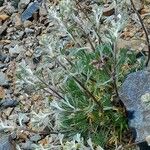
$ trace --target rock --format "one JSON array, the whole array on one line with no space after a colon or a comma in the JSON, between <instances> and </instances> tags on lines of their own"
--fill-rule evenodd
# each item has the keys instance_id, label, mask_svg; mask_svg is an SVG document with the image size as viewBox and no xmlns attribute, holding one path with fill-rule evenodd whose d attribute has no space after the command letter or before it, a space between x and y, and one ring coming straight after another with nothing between
<instances>
[{"instance_id":1,"label":"rock","mask_svg":"<svg viewBox=\"0 0 150 150\"><path fill-rule=\"evenodd\" d=\"M0 150L16 150L16 146L14 142L11 137L12 136L4 136L0 137Z\"/></svg>"},{"instance_id":2,"label":"rock","mask_svg":"<svg viewBox=\"0 0 150 150\"><path fill-rule=\"evenodd\" d=\"M36 57L40 57L41 56L43 52L41 47L37 47L35 50L34 56Z\"/></svg>"},{"instance_id":3,"label":"rock","mask_svg":"<svg viewBox=\"0 0 150 150\"><path fill-rule=\"evenodd\" d=\"M20 114L17 122L18 123L19 123L22 127L24 123L25 124L29 123L30 119L26 114Z\"/></svg>"},{"instance_id":4,"label":"rock","mask_svg":"<svg viewBox=\"0 0 150 150\"><path fill-rule=\"evenodd\" d=\"M1 35L5 32L8 27L8 26L10 23L11 22L7 20L2 24L4 25L0 26L0 35Z\"/></svg>"},{"instance_id":5,"label":"rock","mask_svg":"<svg viewBox=\"0 0 150 150\"><path fill-rule=\"evenodd\" d=\"M12 22L15 26L16 27L20 27L22 24L20 14L16 13L15 12L12 16Z\"/></svg>"},{"instance_id":6,"label":"rock","mask_svg":"<svg viewBox=\"0 0 150 150\"><path fill-rule=\"evenodd\" d=\"M25 9L30 2L30 0L20 0L20 2L18 4L18 9Z\"/></svg>"},{"instance_id":7,"label":"rock","mask_svg":"<svg viewBox=\"0 0 150 150\"><path fill-rule=\"evenodd\" d=\"M6 63L10 62L10 56L7 55L5 60L4 63Z\"/></svg>"},{"instance_id":8,"label":"rock","mask_svg":"<svg viewBox=\"0 0 150 150\"><path fill-rule=\"evenodd\" d=\"M0 88L0 99L4 99L5 95L5 91L3 87L1 85Z\"/></svg>"},{"instance_id":9,"label":"rock","mask_svg":"<svg viewBox=\"0 0 150 150\"><path fill-rule=\"evenodd\" d=\"M26 116L26 117L23 118L22 123L26 124L29 123L30 119L30 118Z\"/></svg>"},{"instance_id":10,"label":"rock","mask_svg":"<svg viewBox=\"0 0 150 150\"><path fill-rule=\"evenodd\" d=\"M15 45L14 47L9 49L9 52L11 56L16 55L14 54L19 54L21 52L26 50L23 48L23 45L19 46L20 45Z\"/></svg>"},{"instance_id":11,"label":"rock","mask_svg":"<svg viewBox=\"0 0 150 150\"><path fill-rule=\"evenodd\" d=\"M5 74L2 72L0 72L0 86L7 87L5 86L9 86L8 80L6 78Z\"/></svg>"},{"instance_id":12,"label":"rock","mask_svg":"<svg viewBox=\"0 0 150 150\"><path fill-rule=\"evenodd\" d=\"M21 51L21 53L17 56L16 61L16 62L20 62L24 57L25 56L25 52Z\"/></svg>"},{"instance_id":13,"label":"rock","mask_svg":"<svg viewBox=\"0 0 150 150\"><path fill-rule=\"evenodd\" d=\"M18 101L17 100L9 99L5 99L1 101L0 102L0 107L4 108L5 109L11 107L16 107L18 105Z\"/></svg>"},{"instance_id":14,"label":"rock","mask_svg":"<svg viewBox=\"0 0 150 150\"><path fill-rule=\"evenodd\" d=\"M22 39L24 35L24 31L17 31L16 34L17 32L18 36L17 35L18 39Z\"/></svg>"},{"instance_id":15,"label":"rock","mask_svg":"<svg viewBox=\"0 0 150 150\"><path fill-rule=\"evenodd\" d=\"M26 28L30 27L33 23L30 21L26 20L26 22L25 20L23 24L24 26Z\"/></svg>"},{"instance_id":16,"label":"rock","mask_svg":"<svg viewBox=\"0 0 150 150\"><path fill-rule=\"evenodd\" d=\"M28 34L33 34L35 32L34 29L26 28L25 29L25 33Z\"/></svg>"},{"instance_id":17,"label":"rock","mask_svg":"<svg viewBox=\"0 0 150 150\"><path fill-rule=\"evenodd\" d=\"M38 64L41 60L41 56L37 57L35 57L33 58L33 62L34 64Z\"/></svg>"},{"instance_id":18,"label":"rock","mask_svg":"<svg viewBox=\"0 0 150 150\"><path fill-rule=\"evenodd\" d=\"M4 21L8 19L10 17L6 14L1 14L0 17L0 21Z\"/></svg>"},{"instance_id":19,"label":"rock","mask_svg":"<svg viewBox=\"0 0 150 150\"><path fill-rule=\"evenodd\" d=\"M37 146L37 145L30 141L26 141L26 142L21 144L22 149L27 150L32 150L36 148Z\"/></svg>"},{"instance_id":20,"label":"rock","mask_svg":"<svg viewBox=\"0 0 150 150\"><path fill-rule=\"evenodd\" d=\"M7 30L7 34L8 33L14 32L14 28L13 27L9 27Z\"/></svg>"},{"instance_id":21,"label":"rock","mask_svg":"<svg viewBox=\"0 0 150 150\"><path fill-rule=\"evenodd\" d=\"M42 56L42 49L39 47L38 46L35 50L34 54L33 55L33 62L34 64L38 64L41 60Z\"/></svg>"},{"instance_id":22,"label":"rock","mask_svg":"<svg viewBox=\"0 0 150 150\"><path fill-rule=\"evenodd\" d=\"M16 9L18 6L18 4L20 0L12 0L12 2L11 0L12 4Z\"/></svg>"},{"instance_id":23,"label":"rock","mask_svg":"<svg viewBox=\"0 0 150 150\"><path fill-rule=\"evenodd\" d=\"M8 108L4 110L3 111L5 115L5 116L9 116L9 120L11 118L11 120L14 120L14 118L12 119L11 117L13 116L10 117L11 113L13 109L14 108Z\"/></svg>"},{"instance_id":24,"label":"rock","mask_svg":"<svg viewBox=\"0 0 150 150\"><path fill-rule=\"evenodd\" d=\"M47 14L47 12L45 8L43 7L45 6L41 7L40 6L39 12L40 16L46 16Z\"/></svg>"},{"instance_id":25,"label":"rock","mask_svg":"<svg viewBox=\"0 0 150 150\"><path fill-rule=\"evenodd\" d=\"M33 49L29 50L25 53L27 57L31 57L33 54L33 50L31 50Z\"/></svg>"},{"instance_id":26,"label":"rock","mask_svg":"<svg viewBox=\"0 0 150 150\"><path fill-rule=\"evenodd\" d=\"M140 11L144 6L144 1L142 0L133 0L133 2L137 10ZM127 0L127 3L130 4L130 0Z\"/></svg>"},{"instance_id":27,"label":"rock","mask_svg":"<svg viewBox=\"0 0 150 150\"><path fill-rule=\"evenodd\" d=\"M40 3L36 2L32 2L34 3L31 3L29 7L23 12L21 16L21 20L24 21L32 17L33 14L39 9Z\"/></svg>"},{"instance_id":28,"label":"rock","mask_svg":"<svg viewBox=\"0 0 150 150\"><path fill-rule=\"evenodd\" d=\"M2 11L3 13L6 8L6 6L0 6L0 14Z\"/></svg>"},{"instance_id":29,"label":"rock","mask_svg":"<svg viewBox=\"0 0 150 150\"><path fill-rule=\"evenodd\" d=\"M0 60L3 64L4 63L7 57L8 56L4 54L0 54Z\"/></svg>"},{"instance_id":30,"label":"rock","mask_svg":"<svg viewBox=\"0 0 150 150\"><path fill-rule=\"evenodd\" d=\"M150 24L150 19L149 20L148 18L147 23Z\"/></svg>"},{"instance_id":31,"label":"rock","mask_svg":"<svg viewBox=\"0 0 150 150\"><path fill-rule=\"evenodd\" d=\"M31 135L30 139L32 142L36 142L37 143L41 138L42 137L38 134L36 134L32 136Z\"/></svg>"},{"instance_id":32,"label":"rock","mask_svg":"<svg viewBox=\"0 0 150 150\"><path fill-rule=\"evenodd\" d=\"M9 65L4 64L0 64L0 69L3 69L7 67Z\"/></svg>"},{"instance_id":33,"label":"rock","mask_svg":"<svg viewBox=\"0 0 150 150\"><path fill-rule=\"evenodd\" d=\"M11 2L7 2L7 4L5 10L10 17L14 12L15 14L16 10L14 7L15 6L12 6Z\"/></svg>"},{"instance_id":34,"label":"rock","mask_svg":"<svg viewBox=\"0 0 150 150\"><path fill-rule=\"evenodd\" d=\"M121 100L124 104L127 110L129 122L129 126L134 129L135 129L136 133L135 141L137 142L144 141L146 137L150 135L150 72L146 71L137 71L137 72L129 74L124 82L121 87L119 91L119 95Z\"/></svg>"}]
</instances>

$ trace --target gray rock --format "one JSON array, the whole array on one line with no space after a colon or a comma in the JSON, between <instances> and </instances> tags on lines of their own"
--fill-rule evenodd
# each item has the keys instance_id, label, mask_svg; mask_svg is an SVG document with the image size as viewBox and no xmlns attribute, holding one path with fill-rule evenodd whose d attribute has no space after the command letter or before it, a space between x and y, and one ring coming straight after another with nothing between
<instances>
[{"instance_id":1,"label":"gray rock","mask_svg":"<svg viewBox=\"0 0 150 150\"><path fill-rule=\"evenodd\" d=\"M40 5L40 3L36 2L30 3L30 7L29 5L28 7L21 15L21 19L23 22L32 17L33 14L39 9Z\"/></svg>"},{"instance_id":2,"label":"gray rock","mask_svg":"<svg viewBox=\"0 0 150 150\"><path fill-rule=\"evenodd\" d=\"M18 31L17 34L18 34L18 38L21 39L22 39L23 35L24 35L24 31Z\"/></svg>"},{"instance_id":3,"label":"gray rock","mask_svg":"<svg viewBox=\"0 0 150 150\"><path fill-rule=\"evenodd\" d=\"M33 142L38 142L41 138L41 136L37 134L36 134L32 136L31 135L30 140Z\"/></svg>"},{"instance_id":4,"label":"gray rock","mask_svg":"<svg viewBox=\"0 0 150 150\"><path fill-rule=\"evenodd\" d=\"M41 47L37 47L35 50L34 56L36 57L40 57L42 55L43 51Z\"/></svg>"},{"instance_id":5,"label":"gray rock","mask_svg":"<svg viewBox=\"0 0 150 150\"><path fill-rule=\"evenodd\" d=\"M0 86L8 86L9 84L7 79L4 73L2 72L0 72Z\"/></svg>"},{"instance_id":6,"label":"gray rock","mask_svg":"<svg viewBox=\"0 0 150 150\"><path fill-rule=\"evenodd\" d=\"M5 64L0 64L0 69L2 69L6 68L7 70L7 65Z\"/></svg>"},{"instance_id":7,"label":"gray rock","mask_svg":"<svg viewBox=\"0 0 150 150\"><path fill-rule=\"evenodd\" d=\"M34 29L26 28L25 27L25 32L26 34L30 34L34 33Z\"/></svg>"},{"instance_id":8,"label":"gray rock","mask_svg":"<svg viewBox=\"0 0 150 150\"><path fill-rule=\"evenodd\" d=\"M30 3L30 0L20 0L19 4L18 2L18 7L19 9L23 9L27 7L26 6Z\"/></svg>"},{"instance_id":9,"label":"gray rock","mask_svg":"<svg viewBox=\"0 0 150 150\"><path fill-rule=\"evenodd\" d=\"M26 141L26 142L21 144L21 148L25 150L32 150L37 148L37 145L30 141Z\"/></svg>"},{"instance_id":10,"label":"gray rock","mask_svg":"<svg viewBox=\"0 0 150 150\"><path fill-rule=\"evenodd\" d=\"M10 107L13 108L11 107L16 107L18 105L18 101L17 100L7 99L3 99L5 100L1 100L0 103L0 108L4 108L5 109Z\"/></svg>"},{"instance_id":11,"label":"gray rock","mask_svg":"<svg viewBox=\"0 0 150 150\"><path fill-rule=\"evenodd\" d=\"M12 4L16 9L18 6L18 4L20 0L12 0L12 2L11 0Z\"/></svg>"},{"instance_id":12,"label":"gray rock","mask_svg":"<svg viewBox=\"0 0 150 150\"><path fill-rule=\"evenodd\" d=\"M0 139L0 150L16 150L16 146L11 137L9 136L2 136Z\"/></svg>"},{"instance_id":13,"label":"gray rock","mask_svg":"<svg viewBox=\"0 0 150 150\"><path fill-rule=\"evenodd\" d=\"M132 113L132 116L129 116L129 125L130 127L135 129L136 133L136 139L134 139L138 142L145 140L146 137L150 135L150 72L146 71L137 71L137 72L129 74L119 90L119 94L120 98L124 104L128 112Z\"/></svg>"},{"instance_id":14,"label":"gray rock","mask_svg":"<svg viewBox=\"0 0 150 150\"><path fill-rule=\"evenodd\" d=\"M24 47L21 45L22 46L16 45L12 48L9 48L9 52L12 57L14 54L18 54L22 51L25 51Z\"/></svg>"},{"instance_id":15,"label":"gray rock","mask_svg":"<svg viewBox=\"0 0 150 150\"><path fill-rule=\"evenodd\" d=\"M26 114L23 114L23 119L22 117L21 123L25 124L28 123L29 123L30 119Z\"/></svg>"},{"instance_id":16,"label":"gray rock","mask_svg":"<svg viewBox=\"0 0 150 150\"><path fill-rule=\"evenodd\" d=\"M10 61L10 56L7 56L4 62L5 63L11 62Z\"/></svg>"},{"instance_id":17,"label":"gray rock","mask_svg":"<svg viewBox=\"0 0 150 150\"><path fill-rule=\"evenodd\" d=\"M7 55L1 53L0 56L0 61L4 63L4 62L7 57Z\"/></svg>"},{"instance_id":18,"label":"gray rock","mask_svg":"<svg viewBox=\"0 0 150 150\"><path fill-rule=\"evenodd\" d=\"M40 6L39 12L40 16L46 16L47 14L47 10L43 7L45 6L41 7Z\"/></svg>"}]
</instances>

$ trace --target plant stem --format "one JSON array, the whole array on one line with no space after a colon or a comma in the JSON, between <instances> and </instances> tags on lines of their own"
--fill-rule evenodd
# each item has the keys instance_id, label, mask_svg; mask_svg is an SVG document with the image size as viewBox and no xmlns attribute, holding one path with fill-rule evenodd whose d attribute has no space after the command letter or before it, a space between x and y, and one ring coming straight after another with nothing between
<instances>
[{"instance_id":1,"label":"plant stem","mask_svg":"<svg viewBox=\"0 0 150 150\"><path fill-rule=\"evenodd\" d=\"M85 12L84 10L81 6L77 0L76 1L77 5L78 5L80 10L84 13L85 16L89 21L92 25L95 32L98 38L99 44L102 42L101 38L98 33L98 32L94 26L91 20L87 14L86 10Z\"/></svg>"},{"instance_id":2,"label":"plant stem","mask_svg":"<svg viewBox=\"0 0 150 150\"><path fill-rule=\"evenodd\" d=\"M72 76L72 77L82 88L85 92L88 97L89 95L92 99L98 106L100 110L100 112L103 112L103 107L102 106L93 95L82 83L82 82L78 80L75 76ZM68 69L58 60L58 63L66 70Z\"/></svg>"},{"instance_id":3,"label":"plant stem","mask_svg":"<svg viewBox=\"0 0 150 150\"><path fill-rule=\"evenodd\" d=\"M60 98L64 100L66 99L60 95L57 91L48 85L45 81L38 77L37 78L44 84L53 92Z\"/></svg>"},{"instance_id":4,"label":"plant stem","mask_svg":"<svg viewBox=\"0 0 150 150\"><path fill-rule=\"evenodd\" d=\"M61 98L59 97L58 96L53 94L53 93L49 91L44 88L41 89L43 90L47 93L48 93L53 96L57 98Z\"/></svg>"},{"instance_id":5,"label":"plant stem","mask_svg":"<svg viewBox=\"0 0 150 150\"><path fill-rule=\"evenodd\" d=\"M76 77L72 76L75 81L81 86L88 96L90 96L93 100L98 106L100 110L100 112L103 112L103 107L102 106L93 95L82 83L82 82L77 79Z\"/></svg>"},{"instance_id":6,"label":"plant stem","mask_svg":"<svg viewBox=\"0 0 150 150\"><path fill-rule=\"evenodd\" d=\"M95 52L95 48L90 38L87 33L86 33L82 27L78 27L86 36L87 39L90 45L92 50L94 51L92 52Z\"/></svg>"},{"instance_id":7,"label":"plant stem","mask_svg":"<svg viewBox=\"0 0 150 150\"><path fill-rule=\"evenodd\" d=\"M133 0L130 0L132 6L134 11L136 14L137 15L142 27L145 34L147 46L148 48L148 58L145 65L147 67L149 63L150 59L150 43L148 35L148 32L145 26L141 16L135 6Z\"/></svg>"},{"instance_id":8,"label":"plant stem","mask_svg":"<svg viewBox=\"0 0 150 150\"><path fill-rule=\"evenodd\" d=\"M112 75L114 88L117 98L119 97L117 83L116 75L116 71L117 57L117 51L116 42L116 38L113 44L114 58L114 62L112 70Z\"/></svg>"}]
</instances>

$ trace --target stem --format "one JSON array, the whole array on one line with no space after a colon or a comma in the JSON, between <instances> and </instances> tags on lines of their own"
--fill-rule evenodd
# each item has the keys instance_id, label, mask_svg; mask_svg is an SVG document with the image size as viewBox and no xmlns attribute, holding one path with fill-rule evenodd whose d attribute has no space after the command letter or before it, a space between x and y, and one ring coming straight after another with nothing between
<instances>
[{"instance_id":1,"label":"stem","mask_svg":"<svg viewBox=\"0 0 150 150\"><path fill-rule=\"evenodd\" d=\"M82 27L77 27L80 29L81 29L84 34L85 34L88 41L90 45L92 50L94 51L92 52L95 52L95 48L91 40L88 35L84 30Z\"/></svg>"},{"instance_id":2,"label":"stem","mask_svg":"<svg viewBox=\"0 0 150 150\"><path fill-rule=\"evenodd\" d=\"M42 88L44 91L57 98L61 98L57 96L52 93L44 88Z\"/></svg>"},{"instance_id":3,"label":"stem","mask_svg":"<svg viewBox=\"0 0 150 150\"><path fill-rule=\"evenodd\" d=\"M58 92L49 86L45 81L38 77L37 78L44 84L53 92L60 98L64 100L65 100L65 98L61 96Z\"/></svg>"},{"instance_id":4,"label":"stem","mask_svg":"<svg viewBox=\"0 0 150 150\"><path fill-rule=\"evenodd\" d=\"M148 32L144 24L141 16L135 6L133 0L130 0L132 6L134 11L136 14L137 15L142 27L145 34L147 46L148 48L148 58L145 65L147 67L150 60L150 43L148 35Z\"/></svg>"},{"instance_id":5,"label":"stem","mask_svg":"<svg viewBox=\"0 0 150 150\"><path fill-rule=\"evenodd\" d=\"M91 24L93 24L91 20L87 14L86 10L85 12L84 10L81 6L77 0L76 2L79 7L79 8L84 14ZM99 44L102 42L101 38L98 33L98 32L94 26L95 25L92 25L95 32L98 38Z\"/></svg>"},{"instance_id":6,"label":"stem","mask_svg":"<svg viewBox=\"0 0 150 150\"><path fill-rule=\"evenodd\" d=\"M66 28L67 28L67 32L75 44L79 45L81 48L81 45L76 38L72 33L71 30L69 33L67 26L65 22L63 22Z\"/></svg>"},{"instance_id":7,"label":"stem","mask_svg":"<svg viewBox=\"0 0 150 150\"><path fill-rule=\"evenodd\" d=\"M100 112L103 112L103 107L102 106L93 95L82 83L82 82L77 79L76 77L72 76L75 81L81 86L88 96L90 96L93 100L98 106L100 110Z\"/></svg>"},{"instance_id":8,"label":"stem","mask_svg":"<svg viewBox=\"0 0 150 150\"><path fill-rule=\"evenodd\" d=\"M76 77L72 76L72 77L82 88L85 92L88 97L89 95L98 106L100 110L100 112L103 112L103 107L102 106L93 95L82 83L82 82L77 79ZM58 60L58 63L66 70L68 69Z\"/></svg>"},{"instance_id":9,"label":"stem","mask_svg":"<svg viewBox=\"0 0 150 150\"><path fill-rule=\"evenodd\" d=\"M117 57L117 51L116 42L116 38L115 41L113 45L114 57L114 62L113 66L112 70L113 68L112 72L112 76L113 80L114 88L117 98L119 97L117 83L116 75L116 71Z\"/></svg>"}]
</instances>

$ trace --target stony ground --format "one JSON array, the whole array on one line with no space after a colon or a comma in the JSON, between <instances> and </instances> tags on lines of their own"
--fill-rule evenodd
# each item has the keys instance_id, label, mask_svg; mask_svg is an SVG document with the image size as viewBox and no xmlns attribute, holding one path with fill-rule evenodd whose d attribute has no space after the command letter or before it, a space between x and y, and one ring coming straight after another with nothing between
<instances>
[{"instance_id":1,"label":"stony ground","mask_svg":"<svg viewBox=\"0 0 150 150\"><path fill-rule=\"evenodd\" d=\"M42 46L40 42L40 39L43 34L49 34L53 28L53 24L48 18L48 6L53 4L57 4L57 1L47 1L49 0L38 1L40 7L37 7L31 0L5 1L0 0L0 100L0 131L6 127L11 126L17 127L18 121L18 115L24 113L28 114L33 108L37 111L43 108L44 105L42 96L34 91L27 88L25 92L29 94L24 94L22 90L16 86L16 70L20 62L24 61L31 66L32 69L36 69L41 60L41 52ZM147 51L147 48L144 33L138 20L135 13L132 12L130 16L130 21L125 28L123 33L118 41L118 48L126 47L133 50L142 51ZM48 138L44 135L38 134L33 131L27 129L15 135L14 134L10 136L5 134L11 133L15 129L10 128L9 131L7 130L1 133L3 138L0 139L0 143L4 143L2 145L7 147L7 149L16 149L14 145L16 141L22 149L32 149L33 144L37 142L41 144L46 144ZM150 32L150 11L149 2L148 0L144 6L139 3L137 3L141 14L148 31ZM30 128L30 119L27 115L23 117L23 124ZM29 5L34 5L34 9L27 10ZM15 139L15 142L12 140Z\"/></svg>"}]
</instances>

